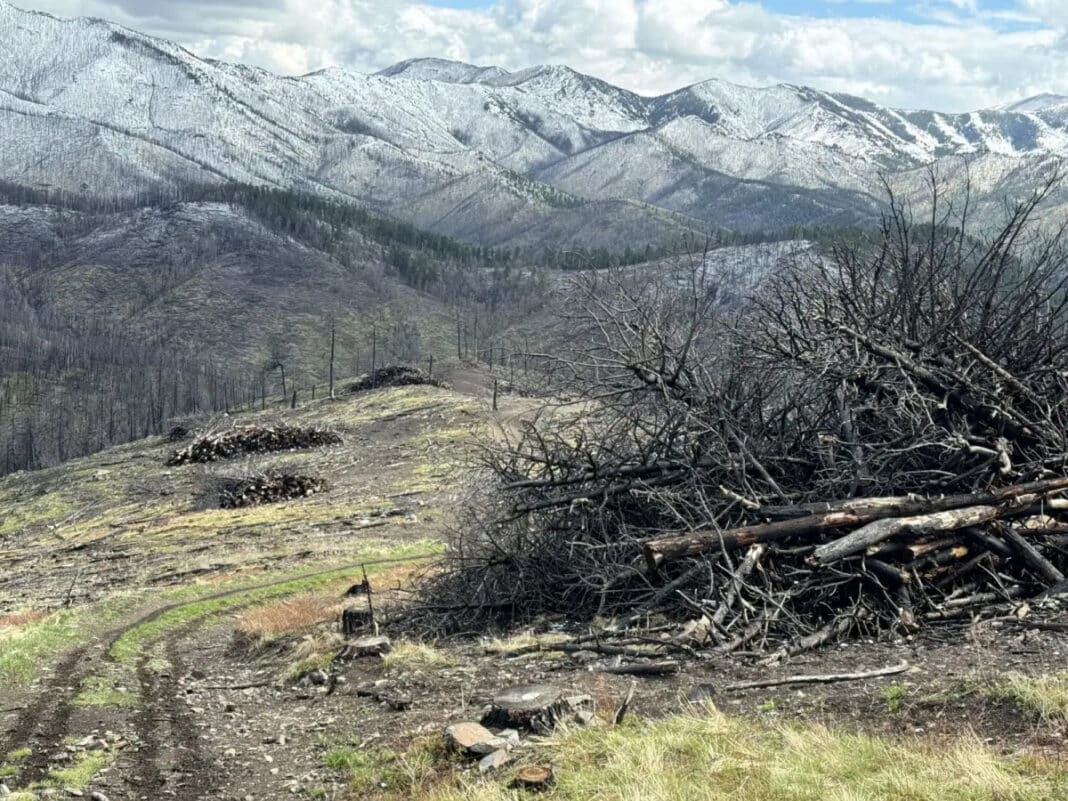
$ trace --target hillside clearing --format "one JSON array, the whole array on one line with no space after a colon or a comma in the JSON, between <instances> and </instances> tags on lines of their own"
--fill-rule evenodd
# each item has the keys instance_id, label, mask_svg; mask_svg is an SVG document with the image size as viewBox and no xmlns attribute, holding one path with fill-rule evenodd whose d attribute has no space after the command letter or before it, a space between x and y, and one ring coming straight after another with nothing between
<instances>
[{"instance_id":1,"label":"hillside clearing","mask_svg":"<svg viewBox=\"0 0 1068 801\"><path fill-rule=\"evenodd\" d=\"M484 379L466 373L465 394L437 387L402 387L210 422L213 431L250 423L321 427L339 431L342 445L230 460L219 466L164 466L175 445L152 438L53 469L0 479L0 497L7 506L0 585L0 680L5 700L0 706L0 781L24 799L58 785L115 798L152 797L161 790L184 801L208 797L417 798L431 800L512 798L510 771L526 762L551 761L558 781L547 797L625 799L718 798L751 791L753 799L888 798L1056 799L1066 732L1063 718L1035 705L1056 683L1065 648L1062 635L1003 626L977 626L965 642L852 643L769 668L741 660L688 663L673 677L638 679L604 672L615 663L594 652L555 651L579 633L562 620L444 640L403 628L412 583L432 564L455 512L474 436L515 425L533 404L508 396L499 415L490 413ZM600 718L609 718L633 687L633 700L625 726L560 732L546 740L526 737L512 764L481 777L443 749L443 727L475 717L501 688L544 682L589 695ZM208 508L202 491L215 477L296 467L329 480L327 493L238 511ZM365 567L377 621L393 642L386 656L334 662L343 641L336 616L344 608L366 613ZM906 658L908 673L854 683L728 691L726 686L760 678L878 668ZM680 754L704 768L699 783L688 780Z\"/></svg>"}]
</instances>

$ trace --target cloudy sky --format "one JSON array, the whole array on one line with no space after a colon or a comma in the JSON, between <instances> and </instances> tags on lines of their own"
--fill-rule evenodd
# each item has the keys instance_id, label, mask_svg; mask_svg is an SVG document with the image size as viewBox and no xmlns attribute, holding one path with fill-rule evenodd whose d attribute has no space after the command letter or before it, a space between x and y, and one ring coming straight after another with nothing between
<instances>
[{"instance_id":1,"label":"cloudy sky","mask_svg":"<svg viewBox=\"0 0 1068 801\"><path fill-rule=\"evenodd\" d=\"M833 0L829 3L794 0L422 0L15 0L15 5L65 16L94 15L179 42L200 55L256 64L280 73L297 74L332 65L370 72L409 57L435 56L515 68L541 63L563 63L644 94L660 93L713 76L756 86L783 81L860 94L891 105L956 111L989 106L1048 91L1068 94L1068 0Z\"/></svg>"}]
</instances>

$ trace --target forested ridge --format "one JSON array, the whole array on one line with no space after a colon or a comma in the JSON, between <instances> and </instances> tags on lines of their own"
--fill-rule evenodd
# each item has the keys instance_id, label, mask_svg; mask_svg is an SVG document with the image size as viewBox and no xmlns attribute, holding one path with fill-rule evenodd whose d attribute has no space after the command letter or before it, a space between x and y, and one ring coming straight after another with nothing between
<instances>
[{"instance_id":1,"label":"forested ridge","mask_svg":"<svg viewBox=\"0 0 1068 801\"><path fill-rule=\"evenodd\" d=\"M326 379L329 330L337 327L337 370L346 375L368 369L372 361L412 361L454 355L459 344L468 356L506 336L506 329L540 312L556 273L654 261L673 252L788 238L795 232L738 235L716 230L705 241L681 240L671 248L575 249L550 246L490 248L427 232L353 204L291 190L235 184L190 186L146 192L133 198L49 191L0 182L0 428L0 473L41 467L164 430L171 419L195 412L218 411L297 391L304 395Z\"/></svg>"}]
</instances>

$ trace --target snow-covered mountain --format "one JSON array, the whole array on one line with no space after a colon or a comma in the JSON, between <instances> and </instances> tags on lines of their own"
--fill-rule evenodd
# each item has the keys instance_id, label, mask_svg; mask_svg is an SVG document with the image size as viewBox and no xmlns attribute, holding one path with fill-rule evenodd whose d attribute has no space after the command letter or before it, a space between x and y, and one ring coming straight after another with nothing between
<instances>
[{"instance_id":1,"label":"snow-covered mountain","mask_svg":"<svg viewBox=\"0 0 1068 801\"><path fill-rule=\"evenodd\" d=\"M594 247L667 240L716 225L749 230L796 224L847 223L871 217L881 203L880 176L889 173L906 194L917 190L931 162L956 186L966 179L993 201L1026 190L1046 165L1068 153L1068 98L1046 95L1004 108L961 114L892 110L861 98L787 85L753 89L713 79L660 97L643 97L561 66L542 66L515 72L434 59L410 60L370 76L334 68L299 77L281 77L256 68L201 59L177 45L95 19L62 20L0 2L0 180L69 192L114 195L195 183L240 182L290 187L353 200L431 230L489 244L579 241Z\"/></svg>"}]
</instances>

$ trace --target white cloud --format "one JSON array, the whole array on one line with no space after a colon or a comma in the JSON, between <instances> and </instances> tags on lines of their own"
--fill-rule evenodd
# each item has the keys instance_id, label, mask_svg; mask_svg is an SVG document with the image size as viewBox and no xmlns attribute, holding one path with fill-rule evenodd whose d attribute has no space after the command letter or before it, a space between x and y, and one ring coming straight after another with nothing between
<instances>
[{"instance_id":1,"label":"white cloud","mask_svg":"<svg viewBox=\"0 0 1068 801\"><path fill-rule=\"evenodd\" d=\"M1031 13L1037 18L1061 30L1068 30L1068 0L1024 0L1021 4L1024 10Z\"/></svg>"},{"instance_id":2,"label":"white cloud","mask_svg":"<svg viewBox=\"0 0 1068 801\"><path fill-rule=\"evenodd\" d=\"M759 84L786 82L860 94L899 106L962 110L992 105L1044 91L1068 92L1068 0L1023 0L1010 12L992 13L973 0L946 0L940 7L951 15L944 23L911 24L882 17L813 18L772 13L757 2L717 0L499 0L481 10L461 10L395 0L182 0L163 4L155 0L21 0L30 7L64 15L92 14L178 41L201 55L253 63L282 73L300 73L335 64L368 72L409 57L438 56L515 69L544 62L563 63L643 93L663 92L710 77ZM872 4L873 14L880 14L881 4Z\"/></svg>"}]
</instances>

